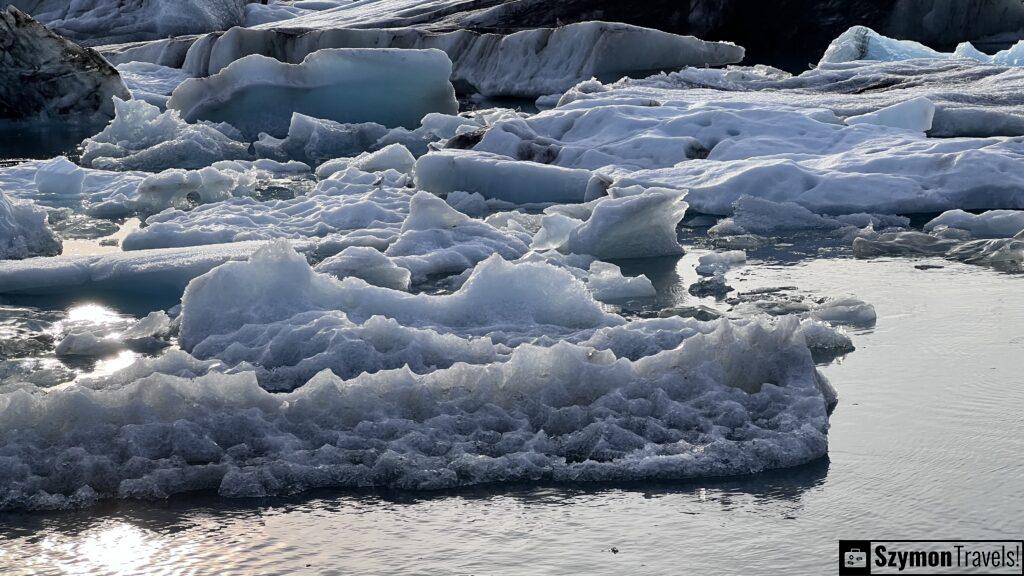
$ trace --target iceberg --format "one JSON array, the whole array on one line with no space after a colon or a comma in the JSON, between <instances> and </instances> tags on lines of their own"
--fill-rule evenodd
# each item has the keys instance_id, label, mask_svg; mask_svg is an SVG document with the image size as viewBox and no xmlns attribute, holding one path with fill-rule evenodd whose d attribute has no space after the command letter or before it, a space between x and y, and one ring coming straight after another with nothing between
<instances>
[{"instance_id":1,"label":"iceberg","mask_svg":"<svg viewBox=\"0 0 1024 576\"><path fill-rule=\"evenodd\" d=\"M54 233L47 222L47 211L28 201L12 199L0 189L0 261L12 259L22 259L37 256L53 256L61 253L62 247L61 242Z\"/></svg>"},{"instance_id":2,"label":"iceberg","mask_svg":"<svg viewBox=\"0 0 1024 576\"><path fill-rule=\"evenodd\" d=\"M242 160L251 158L247 144L234 139L226 128L202 123L191 124L184 121L176 110L161 111L158 107L141 100L124 100L114 99L115 117L99 134L83 141L82 166L107 170L143 170L156 172L171 168L200 169L222 160Z\"/></svg>"},{"instance_id":3,"label":"iceberg","mask_svg":"<svg viewBox=\"0 0 1024 576\"><path fill-rule=\"evenodd\" d=\"M976 214L957 209L945 212L925 224L924 231L931 231L942 226L967 231L975 238L1011 238L1024 231L1024 210L994 210Z\"/></svg>"},{"instance_id":4,"label":"iceberg","mask_svg":"<svg viewBox=\"0 0 1024 576\"><path fill-rule=\"evenodd\" d=\"M263 132L279 138L287 136L293 112L344 123L376 122L386 126L416 128L425 114L433 112L453 114L459 110L450 81L451 63L443 52L435 50L368 49L346 48L322 50L311 53L300 64L289 64L257 54L236 60L213 76L188 79L175 89L168 102L168 108L178 110L186 121L204 120L230 123L251 140Z\"/></svg>"}]
</instances>

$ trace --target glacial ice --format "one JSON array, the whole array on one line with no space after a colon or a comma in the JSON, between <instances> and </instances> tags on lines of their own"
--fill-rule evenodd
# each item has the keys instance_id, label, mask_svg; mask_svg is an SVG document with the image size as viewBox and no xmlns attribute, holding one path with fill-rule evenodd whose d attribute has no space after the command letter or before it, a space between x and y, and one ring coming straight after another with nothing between
<instances>
[{"instance_id":1,"label":"glacial ice","mask_svg":"<svg viewBox=\"0 0 1024 576\"><path fill-rule=\"evenodd\" d=\"M47 212L29 201L13 199L0 190L0 261L11 259L21 259L37 256L49 256L60 254L62 247L61 242L55 235L47 223Z\"/></svg>"},{"instance_id":2,"label":"glacial ice","mask_svg":"<svg viewBox=\"0 0 1024 576\"><path fill-rule=\"evenodd\" d=\"M168 108L179 110L186 121L204 120L229 123L251 140L263 132L279 138L287 137L293 112L343 123L375 122L390 127L416 128L425 114L433 112L453 114L459 110L450 81L451 63L443 52L435 50L374 49L340 48L312 52L300 64L288 64L256 53L235 61L210 77L188 79L176 88L168 102Z\"/></svg>"},{"instance_id":3,"label":"glacial ice","mask_svg":"<svg viewBox=\"0 0 1024 576\"><path fill-rule=\"evenodd\" d=\"M685 195L673 190L650 188L638 192L634 190L627 194L619 189L611 189L612 196L601 198L593 202L591 213L586 220L569 231L565 240L557 249L564 252L590 255L602 259L633 258L679 255L683 251L677 240L676 228L689 206L682 199Z\"/></svg>"},{"instance_id":4,"label":"glacial ice","mask_svg":"<svg viewBox=\"0 0 1024 576\"><path fill-rule=\"evenodd\" d=\"M222 160L242 160L250 158L248 146L226 134L221 127L208 124L184 122L176 110L161 111L158 107L141 100L124 100L114 99L115 117L102 132L84 141L81 162L83 166L108 170L134 170L159 171L172 168L198 169Z\"/></svg>"},{"instance_id":5,"label":"glacial ice","mask_svg":"<svg viewBox=\"0 0 1024 576\"><path fill-rule=\"evenodd\" d=\"M886 37L865 26L854 26L835 39L826 50L819 64L834 63L844 63L864 60L881 61L889 61L908 60L918 58L930 59L948 57L920 43L907 40L897 40Z\"/></svg>"},{"instance_id":6,"label":"glacial ice","mask_svg":"<svg viewBox=\"0 0 1024 576\"><path fill-rule=\"evenodd\" d=\"M452 62L451 79L460 92L473 92L492 97L516 97L531 98L562 91L593 76L608 81L627 76L642 76L660 70L673 70L686 66L719 65L738 62L743 59L743 48L730 43L712 42L619 23L599 22L582 22L559 27L526 29L509 34L482 34L467 30L435 32L406 27L355 29L347 25L334 26L322 20L306 20L300 16L281 25L271 23L250 28L238 28L201 37L192 44L185 59L176 65L198 77L216 74L233 62L253 54L260 54L295 64L318 50L341 48L367 48L438 49L444 51Z\"/></svg>"},{"instance_id":7,"label":"glacial ice","mask_svg":"<svg viewBox=\"0 0 1024 576\"><path fill-rule=\"evenodd\" d=\"M604 302L612 302L643 298L650 298L657 294L656 290L648 278L644 275L629 277L623 276L619 267L609 263L595 261L590 265L587 286L595 299Z\"/></svg>"}]
</instances>

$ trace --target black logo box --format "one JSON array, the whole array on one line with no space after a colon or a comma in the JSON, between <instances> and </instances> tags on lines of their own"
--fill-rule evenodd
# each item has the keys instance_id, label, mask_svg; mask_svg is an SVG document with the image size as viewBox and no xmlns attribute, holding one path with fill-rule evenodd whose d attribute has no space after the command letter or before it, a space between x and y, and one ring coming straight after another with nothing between
<instances>
[{"instance_id":1,"label":"black logo box","mask_svg":"<svg viewBox=\"0 0 1024 576\"><path fill-rule=\"evenodd\" d=\"M840 576L851 576L870 575L872 564L871 560L872 542L917 543L995 543L1020 542L1024 548L1024 540L1004 539L880 539L875 541L865 540L839 540L839 554L838 563ZM846 554L856 551L866 553L868 562L865 567L846 567ZM994 574L972 573L972 576L1005 576L1005 574ZM1021 566L1021 574L1024 574L1024 566Z\"/></svg>"}]
</instances>

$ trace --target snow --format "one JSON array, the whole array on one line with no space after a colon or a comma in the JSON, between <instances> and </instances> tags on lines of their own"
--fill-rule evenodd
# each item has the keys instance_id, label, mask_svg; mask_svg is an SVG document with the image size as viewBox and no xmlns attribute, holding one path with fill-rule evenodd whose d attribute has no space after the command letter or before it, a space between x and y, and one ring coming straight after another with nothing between
<instances>
[{"instance_id":1,"label":"snow","mask_svg":"<svg viewBox=\"0 0 1024 576\"><path fill-rule=\"evenodd\" d=\"M570 169L536 163L516 161L507 157L488 153L458 150L442 150L429 153L419 158L415 164L416 185L422 189L439 195L457 191L478 193L486 199L495 199L518 204L581 202L585 199L592 175L588 170Z\"/></svg>"},{"instance_id":2,"label":"snow","mask_svg":"<svg viewBox=\"0 0 1024 576\"><path fill-rule=\"evenodd\" d=\"M377 122L386 126L416 128L425 114L435 112L455 114L458 106L449 78L451 74L451 63L443 52L435 50L370 49L345 48L320 50L310 54L299 64L288 64L256 53L235 61L212 76L187 80L174 90L167 107L179 110L186 121L205 120L230 123L251 140L264 132L276 137L287 137L292 114L296 112L310 116L345 123Z\"/></svg>"},{"instance_id":3,"label":"snow","mask_svg":"<svg viewBox=\"0 0 1024 576\"><path fill-rule=\"evenodd\" d=\"M192 124L185 122L175 110L161 111L158 107L141 100L122 100L114 99L115 117L102 132L83 141L82 166L107 170L135 170L158 171L171 168L198 169L222 160L240 160L250 158L247 145L225 134L224 128L207 124Z\"/></svg>"},{"instance_id":4,"label":"snow","mask_svg":"<svg viewBox=\"0 0 1024 576\"><path fill-rule=\"evenodd\" d=\"M918 132L927 132L932 128L935 112L935 105L925 97L920 97L908 101L883 108L875 112L846 118L845 121L847 125L870 124L910 130Z\"/></svg>"},{"instance_id":5,"label":"snow","mask_svg":"<svg viewBox=\"0 0 1024 576\"><path fill-rule=\"evenodd\" d=\"M1010 238L1024 230L1024 211L1012 210L997 210L989 211L979 214L974 214L958 209L945 212L926 223L924 227L925 231L930 231L942 226L968 231L973 236L977 238Z\"/></svg>"},{"instance_id":6,"label":"snow","mask_svg":"<svg viewBox=\"0 0 1024 576\"><path fill-rule=\"evenodd\" d=\"M21 259L37 256L52 256L60 253L62 248L61 243L47 224L47 211L27 201L12 199L0 189L0 260Z\"/></svg>"}]
</instances>

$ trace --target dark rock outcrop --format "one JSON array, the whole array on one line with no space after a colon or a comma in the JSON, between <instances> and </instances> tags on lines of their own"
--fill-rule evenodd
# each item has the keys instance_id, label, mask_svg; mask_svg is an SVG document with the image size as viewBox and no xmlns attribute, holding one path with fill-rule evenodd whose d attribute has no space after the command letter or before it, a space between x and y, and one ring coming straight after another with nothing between
<instances>
[{"instance_id":1,"label":"dark rock outcrop","mask_svg":"<svg viewBox=\"0 0 1024 576\"><path fill-rule=\"evenodd\" d=\"M84 48L56 34L12 6L0 12L0 120L32 120L80 118L84 120L113 115L112 97L129 98L129 93L118 73L101 55L91 48Z\"/></svg>"}]
</instances>

